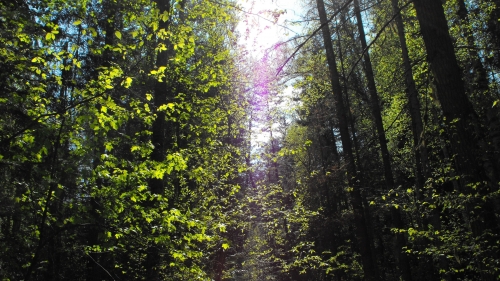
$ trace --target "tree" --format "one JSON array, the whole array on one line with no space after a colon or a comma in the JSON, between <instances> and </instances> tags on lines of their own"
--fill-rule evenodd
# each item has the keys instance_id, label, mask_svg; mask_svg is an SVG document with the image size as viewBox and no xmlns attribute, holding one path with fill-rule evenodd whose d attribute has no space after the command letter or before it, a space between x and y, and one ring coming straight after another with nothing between
<instances>
[{"instance_id":1,"label":"tree","mask_svg":"<svg viewBox=\"0 0 500 281\"><path fill-rule=\"evenodd\" d=\"M336 110L342 145L343 152L344 150L347 169L347 178L349 186L352 188L351 197L355 219L356 237L358 241L358 245L363 262L363 268L366 280L374 280L378 279L375 272L375 263L373 262L363 208L363 203L357 180L358 174L355 161L353 154L351 141L349 133L346 112L344 105L343 95L341 87L334 53L329 28L327 24L327 16L324 8L324 4L322 0L317 0L317 7L322 27L323 38L330 74L330 80L332 87L332 92L335 98Z\"/></svg>"},{"instance_id":2,"label":"tree","mask_svg":"<svg viewBox=\"0 0 500 281\"><path fill-rule=\"evenodd\" d=\"M222 247L219 239L225 230L219 226L227 219L221 210L212 206L232 205L218 198L234 196L239 187L235 179L239 171L240 144L227 142L238 135L240 124L236 116L242 111L232 97L235 93L229 79L234 74L233 59L229 49L234 38L227 32L235 22L233 14L222 4L197 5L193 2L178 3L168 9L149 1L119 3L104 1L102 6L96 2L72 2L36 1L27 5L1 4L2 14L6 15L1 39L3 88L1 124L2 135L1 168L3 173L7 208L0 216L2 227L2 256L16 259L2 258L2 274L5 278L30 280L87 279L134 279L151 278L177 280L196 276L207 279L212 273L208 268L208 256ZM162 91L154 92L155 85L164 84L166 80L171 90L171 100L161 100ZM166 188L148 191L148 184L156 181ZM146 258L156 251L161 258L152 262ZM162 123L169 123L169 130L155 130Z\"/></svg>"}]
</instances>

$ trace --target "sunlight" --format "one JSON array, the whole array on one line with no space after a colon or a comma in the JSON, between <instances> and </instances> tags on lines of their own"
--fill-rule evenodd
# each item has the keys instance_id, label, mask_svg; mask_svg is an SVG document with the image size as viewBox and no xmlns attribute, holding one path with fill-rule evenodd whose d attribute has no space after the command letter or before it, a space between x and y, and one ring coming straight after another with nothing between
<instances>
[{"instance_id":1,"label":"sunlight","mask_svg":"<svg viewBox=\"0 0 500 281\"><path fill-rule=\"evenodd\" d=\"M277 91L276 69L286 54L281 44L298 34L299 30L294 30L290 22L298 19L300 10L298 1L270 0L241 0L239 3L244 11L238 29L240 34L239 45L246 52L249 65L252 65L249 78L254 88L252 99L254 113L252 115L252 146L257 149L269 141L272 129L274 138L279 135L276 131L276 123L268 119L273 119L270 115L272 111L281 111L282 104L272 101L283 93L289 93L293 90L290 86Z\"/></svg>"},{"instance_id":2,"label":"sunlight","mask_svg":"<svg viewBox=\"0 0 500 281\"><path fill-rule=\"evenodd\" d=\"M247 51L254 56L260 58L268 50L272 49L277 43L282 42L294 35L299 31L290 26L289 22L297 19L299 10L297 1L269 0L240 0L240 4L245 12L242 16L242 20L238 26L238 30L241 35L240 41Z\"/></svg>"}]
</instances>

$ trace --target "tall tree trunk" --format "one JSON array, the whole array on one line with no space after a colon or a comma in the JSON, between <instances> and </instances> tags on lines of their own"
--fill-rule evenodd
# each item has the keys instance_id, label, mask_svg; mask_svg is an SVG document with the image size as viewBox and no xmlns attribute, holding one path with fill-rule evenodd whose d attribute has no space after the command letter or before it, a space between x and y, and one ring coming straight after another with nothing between
<instances>
[{"instance_id":1,"label":"tall tree trunk","mask_svg":"<svg viewBox=\"0 0 500 281\"><path fill-rule=\"evenodd\" d=\"M92 224L88 227L89 229L86 239L89 246L94 246L100 244L99 234L103 231L102 227L103 219L99 212L101 199L93 196L90 197L90 208L89 212L92 219ZM105 45L110 46L114 46L115 16L115 5L113 1L103 1L103 7L106 18L104 29L106 31L104 41ZM103 256L99 253L89 253L88 256L86 272L86 280L90 281L95 280L102 280L103 270L100 266L100 257ZM95 170L102 164L101 155L105 153L104 138L99 135L95 137L96 146L93 164L94 164L93 170ZM102 60L102 65L105 67L111 67L112 53L110 48L106 48L103 53ZM102 189L103 182L103 178L97 175L95 187L98 190ZM102 106L98 105L98 110Z\"/></svg>"},{"instance_id":2,"label":"tall tree trunk","mask_svg":"<svg viewBox=\"0 0 500 281\"><path fill-rule=\"evenodd\" d=\"M413 78L413 72L405 36L404 26L398 2L398 0L391 0L393 12L395 15L395 19L402 56L405 76L406 91L408 98L408 105L410 113L415 156L416 178L416 189L415 191L417 200L423 200L423 190L426 179L429 177L428 156L428 151L426 145L423 128L423 123L421 113L421 107L415 82ZM440 230L441 226L438 212L431 212L431 222L435 229ZM424 261L425 269L433 266L432 262L428 262ZM422 241L422 243L428 243L423 241Z\"/></svg>"},{"instance_id":3,"label":"tall tree trunk","mask_svg":"<svg viewBox=\"0 0 500 281\"><path fill-rule=\"evenodd\" d=\"M476 43L471 29L471 25L467 8L464 0L458 0L458 6L457 15L460 21L461 33L465 37L468 47L468 60L465 68L464 75L466 80L467 92L471 95L476 97L476 101L480 106L480 114L486 117L489 141L480 140L480 146L489 152L483 160L486 163L485 168L489 178L494 182L498 182L496 172L499 168L500 160L497 155L500 153L500 134L498 128L500 128L499 115L498 108L491 105L495 102L495 97L491 95L489 87L489 81L486 70L479 54L475 47Z\"/></svg>"},{"instance_id":4,"label":"tall tree trunk","mask_svg":"<svg viewBox=\"0 0 500 281\"><path fill-rule=\"evenodd\" d=\"M497 183L490 182L483 167L485 158L484 151L479 148L482 135L477 115L466 95L464 84L461 78L462 73L457 61L441 1L429 0L415 0L414 3L427 53L427 59L434 78L437 91L437 95L443 114L447 134L449 139L451 152L454 162L455 171L460 178L460 188L462 192L477 195L485 195L488 191L483 182L489 182L493 188L498 189ZM466 204L467 215L471 221L471 229L475 237L481 237L487 228L492 230L498 232L494 209L496 208L495 203L490 200L481 203L481 211L477 211L473 202ZM494 280L493 276L484 270L481 274L482 280ZM479 184L476 188L470 188Z\"/></svg>"},{"instance_id":5,"label":"tall tree trunk","mask_svg":"<svg viewBox=\"0 0 500 281\"><path fill-rule=\"evenodd\" d=\"M279 176L278 163L271 158L276 158L276 154L278 151L277 144L277 140L273 135L273 130L272 123L273 123L271 115L271 110L269 102L268 97L266 97L266 103L267 111L269 114L269 127L268 127L270 135L270 152L271 156L269 160L269 172L268 176L269 180L269 183L278 183L279 181Z\"/></svg>"},{"instance_id":6,"label":"tall tree trunk","mask_svg":"<svg viewBox=\"0 0 500 281\"><path fill-rule=\"evenodd\" d=\"M387 189L391 191L394 187L394 180L390 156L387 145L387 141L383 124L379 99L376 87L372 65L369 53L367 49L366 37L365 33L358 0L354 0L354 11L356 16L360 42L363 50L365 50L364 55L364 69L368 84L368 88L370 95L370 104L380 146L384 170L384 175ZM396 234L395 252L397 253L396 259L398 260L401 277L406 281L411 280L411 271L407 255L402 251L406 244L406 240L403 233ZM403 229L404 227L401 217L400 211L392 206L391 211L391 215L393 224L396 228Z\"/></svg>"},{"instance_id":7,"label":"tall tree trunk","mask_svg":"<svg viewBox=\"0 0 500 281\"><path fill-rule=\"evenodd\" d=\"M494 7L489 14L489 18L486 24L487 28L486 30L489 35L489 42L491 47L497 49L493 54L493 58L489 59L489 61L496 70L500 70L500 53L498 50L500 47L500 20L499 22L500 14L500 0L490 0Z\"/></svg>"},{"instance_id":8,"label":"tall tree trunk","mask_svg":"<svg viewBox=\"0 0 500 281\"><path fill-rule=\"evenodd\" d=\"M458 6L457 15L460 21L459 26L461 27L461 31L467 42L470 64L465 72L467 77L467 82L471 91L476 90L480 92L480 95L485 95L489 90L487 73L479 56L477 49L475 49L475 42L474 37L471 30L470 31L471 26L469 18L469 14L464 0L458 0ZM488 107L492 107L490 102ZM491 99L487 100L492 102Z\"/></svg>"},{"instance_id":9,"label":"tall tree trunk","mask_svg":"<svg viewBox=\"0 0 500 281\"><path fill-rule=\"evenodd\" d=\"M365 34L358 0L354 0L354 9L357 20L357 25L359 34L359 38L363 50L365 50L364 55L364 69L368 84L368 88L370 96L370 104L379 142L382 155L385 181L388 188L392 190L394 183L394 179L391 167L390 155L387 146L387 140L384 131L379 99L375 83L373 70L371 61L367 46Z\"/></svg>"},{"instance_id":10,"label":"tall tree trunk","mask_svg":"<svg viewBox=\"0 0 500 281\"><path fill-rule=\"evenodd\" d=\"M154 148L151 154L151 160L158 162L164 162L166 155L166 150L171 147L171 138L168 134L172 134L171 129L166 119L166 115L164 111L156 111L156 118L153 123L152 128L152 136L151 138ZM147 250L147 256L145 262L145 269L147 273L147 280L156 281L161 280L160 267L161 261L160 250L157 245L151 244ZM172 92L167 83L167 78L162 81L155 81L154 86L154 95L153 102L156 110L162 105L167 104L168 100L172 98ZM164 179L152 178L149 181L150 190L152 194L164 194ZM169 49L162 51L158 51L156 62L156 67L167 66L169 57ZM159 11L160 15L169 14L171 9L169 0L156 0L155 2ZM169 30L170 18L170 14L167 20L159 19L159 29ZM169 48L169 42L168 38L158 38L158 44L163 44ZM155 207L153 201L151 207Z\"/></svg>"},{"instance_id":11,"label":"tall tree trunk","mask_svg":"<svg viewBox=\"0 0 500 281\"><path fill-rule=\"evenodd\" d=\"M352 149L352 145L348 129L348 125L345 106L336 63L329 27L327 23L327 18L323 0L316 0L320 21L323 26L322 31L330 75L332 89L335 99L338 120L341 137L342 146L346 161L348 184L353 189L350 193L353 209L357 243L361 254L365 280L377 280L379 279L375 272L375 263L372 258L369 237L364 215L362 200L359 184L357 181L357 171Z\"/></svg>"},{"instance_id":12,"label":"tall tree trunk","mask_svg":"<svg viewBox=\"0 0 500 281\"><path fill-rule=\"evenodd\" d=\"M257 188L255 179L254 178L254 174L252 170L251 156L252 146L251 142L252 134L252 121L254 116L252 111L249 117L248 133L249 133L246 149L248 153L245 157L247 172L247 177L248 183L252 186L253 190Z\"/></svg>"},{"instance_id":13,"label":"tall tree trunk","mask_svg":"<svg viewBox=\"0 0 500 281\"><path fill-rule=\"evenodd\" d=\"M413 78L413 73L407 45L405 35L404 27L398 3L398 0L391 0L392 2L393 11L396 16L395 18L403 61L407 94L408 96L408 103L412 128L414 148L415 153L416 169L417 191L416 189L417 198L422 200L422 192L425 181L429 175L428 166L428 154L423 132L423 123L420 108L421 110L420 102L418 98L418 93L415 82Z\"/></svg>"},{"instance_id":14,"label":"tall tree trunk","mask_svg":"<svg viewBox=\"0 0 500 281\"><path fill-rule=\"evenodd\" d=\"M168 131L165 112L163 111L156 111L157 116L153 123L152 132L152 142L154 148L151 154L151 159L160 162L164 161L166 156L166 150L171 146L169 142L171 140L167 136ZM169 98L171 98L171 91L166 81L155 81L154 86L154 98L153 100L155 108L159 108L162 105L166 104ZM150 189L153 194L161 194L164 192L163 179L150 179ZM158 51L156 62L156 67L167 66L169 57L169 50L164 51ZM170 13L170 0L157 0L156 3L160 14ZM169 20L164 21L160 18L159 29L169 30ZM158 40L158 44L164 44L166 47L170 45L167 38L162 38Z\"/></svg>"},{"instance_id":15,"label":"tall tree trunk","mask_svg":"<svg viewBox=\"0 0 500 281\"><path fill-rule=\"evenodd\" d=\"M482 153L479 149L477 143L477 116L465 92L464 84L461 78L462 74L455 55L444 12L441 2L433 0L415 0L414 3L427 53L429 67L434 77L437 95L443 114L449 137L456 171L462 177L461 182L462 188L466 188L466 184L480 182L486 180L480 160Z\"/></svg>"}]
</instances>

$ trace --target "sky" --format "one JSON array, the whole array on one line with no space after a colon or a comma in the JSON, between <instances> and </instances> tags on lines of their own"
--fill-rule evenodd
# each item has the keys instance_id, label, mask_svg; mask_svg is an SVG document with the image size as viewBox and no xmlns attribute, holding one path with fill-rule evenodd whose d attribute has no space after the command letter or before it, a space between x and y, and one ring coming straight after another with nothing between
<instances>
[{"instance_id":1,"label":"sky","mask_svg":"<svg viewBox=\"0 0 500 281\"><path fill-rule=\"evenodd\" d=\"M239 0L238 3L242 6L243 10L248 12L243 15L244 20L239 23L238 30L241 33L240 44L244 44L249 52L260 59L266 50L273 47L276 43L284 41L300 33L300 26L290 24L291 21L300 20L302 11L301 7L300 0Z\"/></svg>"},{"instance_id":2,"label":"sky","mask_svg":"<svg viewBox=\"0 0 500 281\"><path fill-rule=\"evenodd\" d=\"M286 41L300 34L301 25L294 25L290 22L300 20L302 11L300 2L302 0L239 0L238 3L246 13L242 13L242 19L238 27L238 31L240 34L239 45L244 47L247 51L246 55L250 61L255 61L252 71L254 91L253 96L255 107L253 122L252 144L255 149L269 140L269 124L262 123L266 113L265 100L277 99L279 95L291 97L292 87L286 86L281 88L279 93L269 91L269 83L265 80L274 77L276 72L276 57L287 57L284 48L275 47L278 43ZM264 58L265 54L272 51L272 59ZM279 135L275 131L274 136ZM275 105L279 107L285 105Z\"/></svg>"}]
</instances>

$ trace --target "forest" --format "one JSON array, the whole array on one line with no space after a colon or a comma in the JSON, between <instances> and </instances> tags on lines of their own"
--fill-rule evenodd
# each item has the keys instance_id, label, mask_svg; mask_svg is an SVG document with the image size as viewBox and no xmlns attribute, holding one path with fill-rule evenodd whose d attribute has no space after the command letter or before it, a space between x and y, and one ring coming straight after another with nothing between
<instances>
[{"instance_id":1,"label":"forest","mask_svg":"<svg viewBox=\"0 0 500 281\"><path fill-rule=\"evenodd\" d=\"M278 21L290 11L271 8L261 11L250 8L254 0L0 0L0 279L5 281L66 280L157 280L258 281L355 280L377 281L500 280L500 0L296 0L303 14L300 21ZM257 16L286 30L301 30L255 56L241 40L260 27L250 25Z\"/></svg>"}]
</instances>

